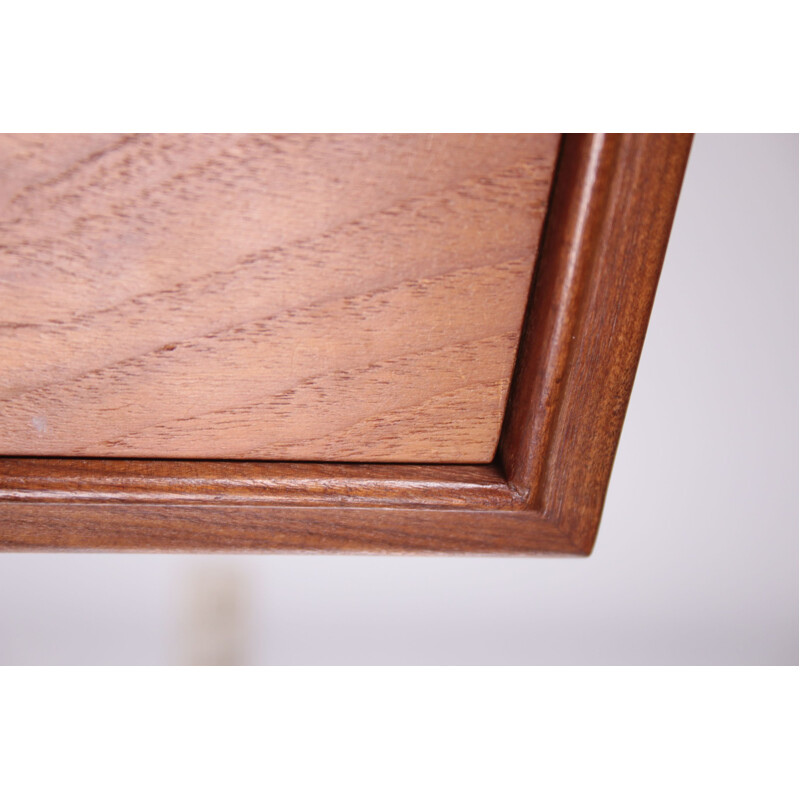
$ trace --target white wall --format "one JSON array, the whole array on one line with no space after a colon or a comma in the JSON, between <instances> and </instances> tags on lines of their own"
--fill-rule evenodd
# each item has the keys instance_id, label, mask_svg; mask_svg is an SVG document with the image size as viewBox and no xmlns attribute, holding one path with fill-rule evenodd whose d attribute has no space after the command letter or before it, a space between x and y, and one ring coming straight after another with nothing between
<instances>
[{"instance_id":1,"label":"white wall","mask_svg":"<svg viewBox=\"0 0 800 800\"><path fill-rule=\"evenodd\" d=\"M597 546L590 559L409 557L0 554L0 663L173 663L197 657L214 625L239 620L243 631L236 646L248 663L368 664L789 664L798 662L798 145L797 136L696 136L646 343L612 477ZM191 608L206 577L234 602L206 631L193 630Z\"/></svg>"}]
</instances>

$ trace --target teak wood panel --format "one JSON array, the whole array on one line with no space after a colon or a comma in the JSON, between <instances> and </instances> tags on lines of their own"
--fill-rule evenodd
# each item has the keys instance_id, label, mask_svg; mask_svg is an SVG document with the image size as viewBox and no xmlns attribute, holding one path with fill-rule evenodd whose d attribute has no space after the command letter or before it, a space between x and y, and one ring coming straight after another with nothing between
<instances>
[{"instance_id":1,"label":"teak wood panel","mask_svg":"<svg viewBox=\"0 0 800 800\"><path fill-rule=\"evenodd\" d=\"M491 465L268 464L242 462L13 458L0 459L0 546L6 549L305 550L325 551L556 554L589 554L593 548L615 452L651 308L691 142L691 135L564 135L497 457Z\"/></svg>"},{"instance_id":2,"label":"teak wood panel","mask_svg":"<svg viewBox=\"0 0 800 800\"><path fill-rule=\"evenodd\" d=\"M496 449L558 145L556 135L5 135L0 145L0 454L11 455L474 463L491 462Z\"/></svg>"}]
</instances>

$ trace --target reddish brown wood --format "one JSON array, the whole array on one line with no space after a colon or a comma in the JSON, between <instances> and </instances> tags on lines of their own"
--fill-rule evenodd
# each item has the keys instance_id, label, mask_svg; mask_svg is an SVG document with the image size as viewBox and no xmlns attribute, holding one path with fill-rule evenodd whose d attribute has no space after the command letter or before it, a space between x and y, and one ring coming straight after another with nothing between
<instances>
[{"instance_id":1,"label":"reddish brown wood","mask_svg":"<svg viewBox=\"0 0 800 800\"><path fill-rule=\"evenodd\" d=\"M425 466L209 462L0 459L0 546L9 549L73 548L118 549L285 550L587 554L593 546L611 467L647 323L691 140L683 135L564 136L540 257L496 466Z\"/></svg>"},{"instance_id":2,"label":"reddish brown wood","mask_svg":"<svg viewBox=\"0 0 800 800\"><path fill-rule=\"evenodd\" d=\"M1 458L0 502L17 500L63 503L77 502L170 504L175 503L199 504L284 505L320 506L393 505L450 508L509 508L513 503L513 496L505 480L493 465L462 466L205 461Z\"/></svg>"},{"instance_id":3,"label":"reddish brown wood","mask_svg":"<svg viewBox=\"0 0 800 800\"><path fill-rule=\"evenodd\" d=\"M520 352L499 457L510 487L529 507L539 509L590 552L595 539L613 461L646 330L691 143L690 135L624 135L565 136Z\"/></svg>"},{"instance_id":4,"label":"reddish brown wood","mask_svg":"<svg viewBox=\"0 0 800 800\"><path fill-rule=\"evenodd\" d=\"M541 514L531 511L435 510L402 506L302 508L237 505L118 503L83 503L65 504L20 502L5 504L2 510L3 527L2 548L12 550L54 549L149 550L170 551L193 550L211 551L258 550L337 551L385 553L581 554L581 550Z\"/></svg>"},{"instance_id":5,"label":"reddish brown wood","mask_svg":"<svg viewBox=\"0 0 800 800\"><path fill-rule=\"evenodd\" d=\"M287 461L490 463L495 453L560 137L549 134L278 135L274 134L0 134L0 454L25 456L265 459Z\"/></svg>"}]
</instances>

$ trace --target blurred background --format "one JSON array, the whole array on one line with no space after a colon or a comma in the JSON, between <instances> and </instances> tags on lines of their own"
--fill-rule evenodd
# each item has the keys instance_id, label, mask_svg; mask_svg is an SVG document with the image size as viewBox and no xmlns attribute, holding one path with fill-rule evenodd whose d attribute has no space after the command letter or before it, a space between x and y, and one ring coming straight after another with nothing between
<instances>
[{"instance_id":1,"label":"blurred background","mask_svg":"<svg viewBox=\"0 0 800 800\"><path fill-rule=\"evenodd\" d=\"M798 664L798 137L794 135L698 135L695 139L651 321L616 460L595 552L590 558L409 557L278 555L0 554L0 664Z\"/></svg>"}]
</instances>

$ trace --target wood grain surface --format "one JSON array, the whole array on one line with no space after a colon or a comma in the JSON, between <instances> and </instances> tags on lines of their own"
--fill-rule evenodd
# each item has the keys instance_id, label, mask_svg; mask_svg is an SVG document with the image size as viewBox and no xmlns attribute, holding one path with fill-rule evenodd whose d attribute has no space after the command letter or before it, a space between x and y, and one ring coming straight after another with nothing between
<instances>
[{"instance_id":1,"label":"wood grain surface","mask_svg":"<svg viewBox=\"0 0 800 800\"><path fill-rule=\"evenodd\" d=\"M588 554L594 545L613 463L644 340L691 145L691 134L589 134L565 136L548 217L498 455L498 467L508 480L510 489L531 508L540 510Z\"/></svg>"},{"instance_id":2,"label":"wood grain surface","mask_svg":"<svg viewBox=\"0 0 800 800\"><path fill-rule=\"evenodd\" d=\"M485 463L494 457L559 140L557 135L4 135L0 136L0 453L7 455Z\"/></svg>"},{"instance_id":3,"label":"wood grain surface","mask_svg":"<svg viewBox=\"0 0 800 800\"><path fill-rule=\"evenodd\" d=\"M589 554L594 545L617 444L644 337L692 138L682 134L567 135L563 138L502 435L495 461L487 465L312 464L204 461L0 458L0 549L195 550L289 550L428 553Z\"/></svg>"},{"instance_id":4,"label":"wood grain surface","mask_svg":"<svg viewBox=\"0 0 800 800\"><path fill-rule=\"evenodd\" d=\"M512 510L436 509L397 505L369 507L294 507L278 505L267 510L262 506L242 504L170 503L63 503L14 502L0 505L0 515L7 525L0 529L0 549L18 551L56 550L147 551L169 552L258 551L442 554L585 555L586 548L535 510Z\"/></svg>"},{"instance_id":5,"label":"wood grain surface","mask_svg":"<svg viewBox=\"0 0 800 800\"><path fill-rule=\"evenodd\" d=\"M504 479L493 465L414 465L301 463L177 460L2 458L0 462L0 501L37 501L45 503L120 503L284 506L317 506L334 507L402 505L406 507L471 508L509 508L514 499Z\"/></svg>"}]
</instances>

